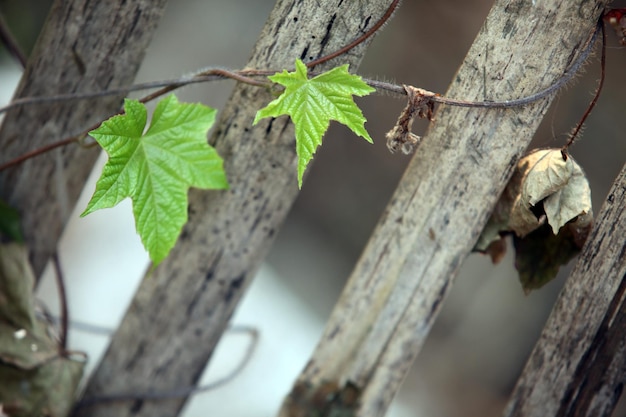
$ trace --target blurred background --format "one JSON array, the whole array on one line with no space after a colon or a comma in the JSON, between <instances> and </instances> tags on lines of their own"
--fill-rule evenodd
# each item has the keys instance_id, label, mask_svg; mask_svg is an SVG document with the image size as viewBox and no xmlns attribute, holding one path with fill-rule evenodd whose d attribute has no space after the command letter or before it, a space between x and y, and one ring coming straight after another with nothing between
<instances>
[{"instance_id":1,"label":"blurred background","mask_svg":"<svg viewBox=\"0 0 626 417\"><path fill-rule=\"evenodd\" d=\"M253 326L260 331L260 340L243 372L227 384L191 399L184 416L273 416L316 344L339 293L410 158L388 152L384 138L405 102L388 96L372 96L360 100L374 144L370 145L340 126L331 125L302 190L267 259L233 319L233 324ZM485 256L474 254L466 260L429 338L388 415L393 416L499 416L501 412L571 266L562 269L558 279L528 295L523 294L509 255L495 267ZM358 74L413 85L443 94L474 39L493 2L488 0L406 0L370 47ZM118 324L146 267L147 258L135 233L129 203L79 219L94 185L87 189L60 245L72 319L111 329ZM205 66L243 67L272 7L274 0L180 0L170 3L150 47L136 82L166 79L192 73ZM603 93L572 153L590 179L596 213L611 184L626 159L626 144L622 117L626 109L626 51L612 31L608 33L607 77ZM585 72L558 96L534 139L534 147L561 146L591 100L599 79L599 53L587 64ZM26 51L32 47L51 2L40 0L0 0L0 11ZM231 372L241 360L249 341L244 335L227 333L202 381L211 382ZM226 81L179 90L181 100L198 101L219 109L227 100L234 83ZM107 345L107 336L75 325L70 332L70 347L90 353L90 370ZM0 54L0 102L8 103L21 71L4 49ZM59 308L50 268L37 293L52 310ZM612 7L626 7L626 1L615 1ZM418 135L427 125L416 122ZM613 415L626 416L621 406Z\"/></svg>"}]
</instances>

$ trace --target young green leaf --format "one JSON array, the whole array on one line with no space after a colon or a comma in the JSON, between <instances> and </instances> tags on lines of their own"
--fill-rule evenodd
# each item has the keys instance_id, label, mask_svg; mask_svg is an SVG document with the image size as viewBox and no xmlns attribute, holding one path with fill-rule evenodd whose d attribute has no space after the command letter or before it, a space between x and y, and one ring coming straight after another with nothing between
<instances>
[{"instance_id":1,"label":"young green leaf","mask_svg":"<svg viewBox=\"0 0 626 417\"><path fill-rule=\"evenodd\" d=\"M281 115L289 115L295 125L296 147L298 158L298 183L301 188L303 175L306 168L317 148L321 144L322 138L329 126L330 120L335 120L347 126L357 135L372 143L372 139L363 126L366 120L358 107L354 102L352 96L365 96L376 90L366 84L359 76L353 75L348 72L348 65L341 66L319 75L309 80L307 76L307 68L301 60L296 60L296 72L284 71L269 77L270 80L284 86L285 90L279 97L257 112L254 124L265 117L277 117Z\"/></svg>"},{"instance_id":2,"label":"young green leaf","mask_svg":"<svg viewBox=\"0 0 626 417\"><path fill-rule=\"evenodd\" d=\"M208 189L226 189L228 185L223 168L223 161L217 153L207 142L206 135L214 121L216 110L201 104L180 103L175 96L171 95L161 101L155 109L150 126L144 134L147 117L146 107L138 101L127 99L124 106L125 114L112 117L90 133L108 154L109 158L96 185L96 189L82 217L98 209L112 207L127 197L131 197L137 231L153 262L157 264L165 258L175 243L187 218L187 192L189 187Z\"/></svg>"}]
</instances>

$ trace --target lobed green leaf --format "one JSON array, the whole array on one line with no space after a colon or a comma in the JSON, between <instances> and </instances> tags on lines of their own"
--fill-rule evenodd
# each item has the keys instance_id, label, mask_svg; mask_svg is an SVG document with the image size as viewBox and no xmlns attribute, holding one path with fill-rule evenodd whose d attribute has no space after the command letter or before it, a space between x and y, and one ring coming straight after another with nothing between
<instances>
[{"instance_id":1,"label":"lobed green leaf","mask_svg":"<svg viewBox=\"0 0 626 417\"><path fill-rule=\"evenodd\" d=\"M96 190L81 217L99 209L113 207L127 197L131 198L137 231L153 262L157 264L165 258L175 243L187 219L187 192L190 187L205 189L224 189L228 187L222 160L215 150L207 142L206 135L215 120L215 110L201 104L180 103L173 94L160 101L155 109L150 126L144 134L147 118L146 106L135 100L126 99L124 107L125 114L112 117L90 133L108 154L109 158L96 185Z\"/></svg>"},{"instance_id":2,"label":"lobed green leaf","mask_svg":"<svg viewBox=\"0 0 626 417\"><path fill-rule=\"evenodd\" d=\"M254 124L265 117L276 117L289 114L295 126L296 148L298 159L298 183L301 188L304 173L317 148L321 144L323 135L328 129L330 120L335 120L345 125L355 133L371 143L371 138L364 126L366 120L361 111L354 102L352 96L366 96L375 90L364 82L359 76L353 75L348 72L348 65L338 67L308 80L306 65L300 60L296 60L296 71L292 72L284 71L269 77L271 81L283 85L286 89L279 97L257 112Z\"/></svg>"}]
</instances>

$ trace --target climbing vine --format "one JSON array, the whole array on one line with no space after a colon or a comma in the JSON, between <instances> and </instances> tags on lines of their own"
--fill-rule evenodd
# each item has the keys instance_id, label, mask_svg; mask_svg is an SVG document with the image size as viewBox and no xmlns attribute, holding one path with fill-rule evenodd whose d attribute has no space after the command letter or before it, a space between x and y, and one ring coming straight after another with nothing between
<instances>
[{"instance_id":1,"label":"climbing vine","mask_svg":"<svg viewBox=\"0 0 626 417\"><path fill-rule=\"evenodd\" d=\"M296 60L294 71L276 72L256 69L236 71L214 68L180 79L134 86L130 88L93 93L19 99L0 109L0 113L12 108L38 102L79 99L152 88L163 88L139 100L126 100L122 112L86 130L82 133L0 164L1 171L57 147L78 143L86 147L97 143L110 155L92 197L82 215L87 215L98 209L112 207L127 197L132 200L137 232L155 265L164 260L176 242L187 219L187 192L190 187L212 190L226 190L229 185L222 158L205 138L213 125L217 111L203 104L179 102L175 95L168 95L158 103L149 124L145 103L169 93L181 86L225 78L278 92L277 97L257 112L253 125L263 118L289 116L295 125L295 144L298 161L294 178L301 188L305 172L332 120L340 122L369 142L373 141L365 126L366 120L352 96L365 96L376 91L383 91L407 97L407 105L386 137L389 150L409 153L418 149L421 138L410 131L415 118L433 119L436 104L488 108L507 108L527 105L555 93L574 77L591 53L599 30L593 32L578 58L562 76L547 88L525 97L513 100L472 102L447 97L419 88L365 79L349 72L347 64L322 73L315 72L312 67L346 52L377 31L398 5L394 0L384 17L367 32L340 50L309 63ZM525 292L540 287L555 276L560 266L578 253L592 226L592 212L589 185L582 169L569 154L568 150L597 99L597 95L563 148L532 151L520 161L510 182L475 248L498 261L504 253L503 236L513 235L517 265ZM17 212L0 200L0 233L16 241L22 240ZM605 14L605 21L615 28L622 43L626 42L624 11L620 9ZM30 312L34 309L29 298L24 310ZM50 355L57 355L54 344L49 344ZM14 335L22 342L22 332Z\"/></svg>"},{"instance_id":2,"label":"climbing vine","mask_svg":"<svg viewBox=\"0 0 626 417\"><path fill-rule=\"evenodd\" d=\"M472 102L446 97L418 88L365 79L350 73L347 64L322 73L309 72L308 68L335 57L355 46L380 28L378 24L364 35L340 50L305 65L301 60L295 60L295 71L274 73L263 70L232 71L223 69L208 69L192 76L170 81L137 85L123 91L164 87L140 100L126 100L124 108L120 113L76 136L19 157L0 165L2 170L54 148L77 142L84 144L88 134L110 155L93 196L82 216L98 209L112 207L128 196L132 201L137 231L154 264L161 262L173 247L187 219L187 188L192 187L217 190L229 188L221 157L206 141L206 134L214 122L216 110L202 104L180 103L174 95L167 96L157 106L150 125L146 130L147 113L143 104L187 84L229 78L260 87L284 89L279 96L258 112L253 124L266 117L290 116L295 126L295 141L298 160L297 181L301 188L306 168L320 145L331 120L338 121L369 142L371 138L365 127L366 120L352 96L364 96L376 91L385 91L408 96L408 104L387 136L387 145L391 151L412 152L421 139L410 131L414 117L432 118L435 103L468 107L505 108L527 105L554 93L575 75L591 53L599 30L594 31L578 58L562 76L547 88L529 96L513 100ZM2 108L0 112L35 102L71 99L120 93L120 89L96 93L51 97L22 98ZM475 250L489 252L494 260L499 259L501 250L490 246L503 231L516 231L516 228L487 230ZM561 168L576 164L566 152L581 127L582 121L560 152L563 162L548 166L546 171L561 177ZM623 14L611 10L604 19L619 31L623 31ZM557 228L551 228L556 235L564 224L580 215L590 215L590 207L571 215ZM545 276L545 270L540 271L542 283L555 276L554 263L548 262L550 272ZM548 196L523 203L535 207ZM543 225L541 214L534 220ZM391 12L398 5L395 0L390 7ZM11 222L2 228L14 228ZM381 19L389 19L390 12ZM577 243L585 240L577 236ZM559 186L567 186L567 180Z\"/></svg>"}]
</instances>

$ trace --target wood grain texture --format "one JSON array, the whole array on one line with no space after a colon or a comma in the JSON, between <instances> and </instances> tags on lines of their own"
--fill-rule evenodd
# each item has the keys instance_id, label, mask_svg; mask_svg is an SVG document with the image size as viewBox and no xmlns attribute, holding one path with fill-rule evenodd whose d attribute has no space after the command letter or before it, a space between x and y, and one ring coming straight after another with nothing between
<instances>
[{"instance_id":1,"label":"wood grain texture","mask_svg":"<svg viewBox=\"0 0 626 417\"><path fill-rule=\"evenodd\" d=\"M105 356L88 385L84 397L151 391L166 391L194 385L200 376L236 305L260 265L297 194L296 159L293 128L287 117L263 121L253 127L252 122L257 111L273 98L266 90L240 84L220 114L220 119L210 140L225 160L225 168L231 187L228 191L190 191L189 222L168 259L143 281ZM262 32L247 66L251 68L293 68L296 57L308 61L338 49L370 28L385 12L387 1L348 1L278 0ZM100 408L86 408L77 412L76 416L175 416L185 402L183 397L175 400L116 402ZM315 69L324 70L341 63L349 63L353 71L362 58L366 45L362 44L345 56Z\"/></svg>"},{"instance_id":2,"label":"wood grain texture","mask_svg":"<svg viewBox=\"0 0 626 417\"><path fill-rule=\"evenodd\" d=\"M133 81L155 28L162 14L166 0L117 0L102 2L83 0L62 1L58 0L52 6L48 17L29 60L14 98L94 91L130 85ZM35 274L39 275L56 247L57 241L98 155L97 148L87 150L75 145L69 145L30 160L17 167L0 173L0 197L20 210L26 239L31 252L30 256ZM60 102L23 106L8 112L0 131L1 160L7 161L29 151L78 133L118 111L121 106L123 95L89 100Z\"/></svg>"},{"instance_id":3,"label":"wood grain texture","mask_svg":"<svg viewBox=\"0 0 626 417\"><path fill-rule=\"evenodd\" d=\"M520 156L524 153L552 98L522 108L491 110L441 107L412 160L353 272L342 294L316 350L281 410L280 417L323 416L337 415L370 417L383 415L427 336L452 284L459 266L470 252ZM593 31L606 1L524 0L497 0L445 96L467 100L506 100L527 96L552 84L571 64Z\"/></svg>"},{"instance_id":4,"label":"wood grain texture","mask_svg":"<svg viewBox=\"0 0 626 417\"><path fill-rule=\"evenodd\" d=\"M626 346L624 342L626 331L626 234L626 165L614 183L596 219L596 226L591 234L571 275L562 291L519 380L511 398L505 414L510 417L517 416L610 416L623 388L626 377Z\"/></svg>"}]
</instances>

